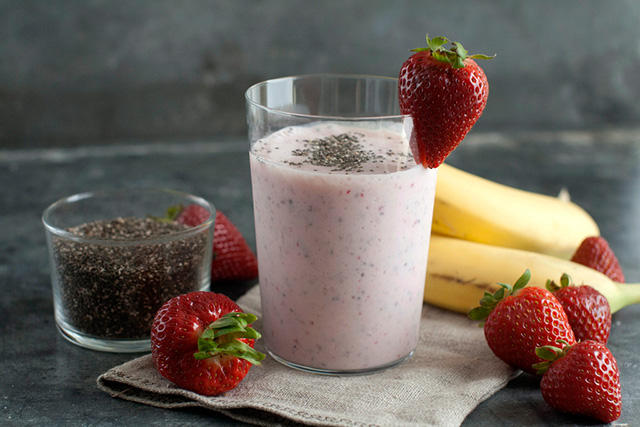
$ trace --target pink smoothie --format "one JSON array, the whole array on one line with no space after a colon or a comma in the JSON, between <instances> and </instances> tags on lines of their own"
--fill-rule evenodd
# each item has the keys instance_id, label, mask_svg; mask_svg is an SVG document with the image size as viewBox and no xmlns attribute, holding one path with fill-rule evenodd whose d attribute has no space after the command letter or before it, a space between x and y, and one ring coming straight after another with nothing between
<instances>
[{"instance_id":1,"label":"pink smoothie","mask_svg":"<svg viewBox=\"0 0 640 427\"><path fill-rule=\"evenodd\" d=\"M262 305L263 335L268 351L289 362L318 370L339 371L371 369L391 364L409 355L416 347L420 321L437 171L416 166L408 150L408 145L399 128L369 129L324 122L311 125L285 128L257 142L252 146L250 157ZM348 143L357 155L349 155L335 146Z\"/></svg>"}]
</instances>

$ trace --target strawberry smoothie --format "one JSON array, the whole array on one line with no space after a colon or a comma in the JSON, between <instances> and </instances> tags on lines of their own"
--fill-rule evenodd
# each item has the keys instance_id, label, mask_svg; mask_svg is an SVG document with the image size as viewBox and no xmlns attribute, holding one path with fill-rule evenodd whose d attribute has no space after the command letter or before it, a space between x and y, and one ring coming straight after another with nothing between
<instances>
[{"instance_id":1,"label":"strawberry smoothie","mask_svg":"<svg viewBox=\"0 0 640 427\"><path fill-rule=\"evenodd\" d=\"M386 367L402 360L412 353L417 344L425 279L437 170L415 165L401 127L367 128L356 123L317 122L310 125L287 127L255 142L251 149L250 158L262 306L263 334L268 351L283 362L320 372L347 373Z\"/></svg>"}]
</instances>

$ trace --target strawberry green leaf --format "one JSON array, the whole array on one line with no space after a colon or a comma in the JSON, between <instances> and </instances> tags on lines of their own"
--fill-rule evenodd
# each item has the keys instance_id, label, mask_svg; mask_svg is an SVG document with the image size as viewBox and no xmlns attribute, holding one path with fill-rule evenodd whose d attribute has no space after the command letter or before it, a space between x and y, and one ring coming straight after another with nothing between
<instances>
[{"instance_id":1,"label":"strawberry green leaf","mask_svg":"<svg viewBox=\"0 0 640 427\"><path fill-rule=\"evenodd\" d=\"M455 52L458 56L459 57L463 60L467 58L468 51L464 48L462 44L458 42L452 42L453 47L454 45Z\"/></svg>"},{"instance_id":2,"label":"strawberry green leaf","mask_svg":"<svg viewBox=\"0 0 640 427\"><path fill-rule=\"evenodd\" d=\"M497 283L501 287L493 293L485 292L483 296L480 300L480 305L474 308L468 313L468 317L473 320L485 320L497 305L508 296L512 295L519 290L525 287L531 276L530 270L529 272L528 268L512 287L503 283Z\"/></svg>"},{"instance_id":3,"label":"strawberry green leaf","mask_svg":"<svg viewBox=\"0 0 640 427\"><path fill-rule=\"evenodd\" d=\"M159 222L168 223L176 221L178 217L183 210L184 209L183 205L180 204L176 205L172 205L168 207L166 212L164 216L160 217L155 216L151 215L147 215L147 217L154 220Z\"/></svg>"},{"instance_id":4,"label":"strawberry green leaf","mask_svg":"<svg viewBox=\"0 0 640 427\"><path fill-rule=\"evenodd\" d=\"M552 346L543 346L535 349L535 352L537 356L544 360L549 360L547 361L555 360L562 349Z\"/></svg>"},{"instance_id":5,"label":"strawberry green leaf","mask_svg":"<svg viewBox=\"0 0 640 427\"><path fill-rule=\"evenodd\" d=\"M571 347L565 340L558 340L557 342L563 345L562 349L551 345L543 346L539 347L535 349L535 354L544 361L532 365L532 368L535 369L538 375L543 375L555 361L565 356Z\"/></svg>"},{"instance_id":6,"label":"strawberry green leaf","mask_svg":"<svg viewBox=\"0 0 640 427\"><path fill-rule=\"evenodd\" d=\"M194 354L194 358L200 360L219 355L227 355L245 359L252 363L257 364L265 357L263 353L258 352L248 345L238 339L259 339L262 335L254 329L248 326L257 320L256 316L250 313L236 312L226 314L210 324L202 333L198 340L198 351Z\"/></svg>"},{"instance_id":7,"label":"strawberry green leaf","mask_svg":"<svg viewBox=\"0 0 640 427\"><path fill-rule=\"evenodd\" d=\"M529 269L526 269L524 273L518 279L514 284L512 290L511 295L517 294L516 293L527 285L531 277L531 273Z\"/></svg>"},{"instance_id":8,"label":"strawberry green leaf","mask_svg":"<svg viewBox=\"0 0 640 427\"><path fill-rule=\"evenodd\" d=\"M452 63L451 62L448 55L447 56L446 52L438 51L434 51L432 50L431 54L433 58L434 58L439 61L448 63Z\"/></svg>"},{"instance_id":9,"label":"strawberry green leaf","mask_svg":"<svg viewBox=\"0 0 640 427\"><path fill-rule=\"evenodd\" d=\"M447 38L443 36L439 36L432 39L431 40L427 34L426 39L427 44L431 50L436 51L441 50L442 47L448 42Z\"/></svg>"},{"instance_id":10,"label":"strawberry green leaf","mask_svg":"<svg viewBox=\"0 0 640 427\"><path fill-rule=\"evenodd\" d=\"M486 294L481 298L480 303L481 306L487 306L494 305L497 303L497 299L492 295L490 294Z\"/></svg>"},{"instance_id":11,"label":"strawberry green leaf","mask_svg":"<svg viewBox=\"0 0 640 427\"><path fill-rule=\"evenodd\" d=\"M184 206L180 204L176 205L173 205L168 208L166 214L166 218L167 218L171 220L176 220L180 214L184 209Z\"/></svg>"},{"instance_id":12,"label":"strawberry green leaf","mask_svg":"<svg viewBox=\"0 0 640 427\"><path fill-rule=\"evenodd\" d=\"M536 371L536 374L540 375L544 375L549 368L562 352L562 350L556 347L552 346L543 346L535 349L535 354L544 361L532 364L532 368Z\"/></svg>"},{"instance_id":13,"label":"strawberry green leaf","mask_svg":"<svg viewBox=\"0 0 640 427\"><path fill-rule=\"evenodd\" d=\"M438 61L449 64L454 68L463 68L466 66L464 62L466 58L481 59L492 59L495 55L491 56L480 54L469 55L468 52L460 42L450 41L445 37L441 36L430 38L427 33L426 38L427 48L421 48L413 49L414 52L419 52L427 50L431 52L431 56ZM446 44L450 42L451 43L451 49L446 48Z\"/></svg>"},{"instance_id":14,"label":"strawberry green leaf","mask_svg":"<svg viewBox=\"0 0 640 427\"><path fill-rule=\"evenodd\" d=\"M561 288L555 281L548 279L547 280L545 286L546 289L551 292L555 292Z\"/></svg>"},{"instance_id":15,"label":"strawberry green leaf","mask_svg":"<svg viewBox=\"0 0 640 427\"><path fill-rule=\"evenodd\" d=\"M496 57L496 55L495 54L490 56L489 55L479 54L474 54L469 56L468 57L468 58L475 59L490 60Z\"/></svg>"},{"instance_id":16,"label":"strawberry green leaf","mask_svg":"<svg viewBox=\"0 0 640 427\"><path fill-rule=\"evenodd\" d=\"M548 279L545 286L548 291L553 292L560 290L559 289L567 287L572 285L572 281L569 275L565 273L563 273L560 280L560 285L558 285L555 281L551 280Z\"/></svg>"},{"instance_id":17,"label":"strawberry green leaf","mask_svg":"<svg viewBox=\"0 0 640 427\"><path fill-rule=\"evenodd\" d=\"M472 320L481 321L486 319L490 313L492 311L484 307L476 307L468 313L468 317Z\"/></svg>"},{"instance_id":18,"label":"strawberry green leaf","mask_svg":"<svg viewBox=\"0 0 640 427\"><path fill-rule=\"evenodd\" d=\"M239 326L243 328L257 320L256 316L250 313L236 312L231 312L233 313L228 313L218 319L209 326L209 328L223 328L231 326Z\"/></svg>"},{"instance_id":19,"label":"strawberry green leaf","mask_svg":"<svg viewBox=\"0 0 640 427\"><path fill-rule=\"evenodd\" d=\"M260 363L265 357L265 355L252 348L252 347L241 341L236 340L224 344L219 347L219 351L222 353L244 359L250 362L255 365L260 365Z\"/></svg>"}]
</instances>

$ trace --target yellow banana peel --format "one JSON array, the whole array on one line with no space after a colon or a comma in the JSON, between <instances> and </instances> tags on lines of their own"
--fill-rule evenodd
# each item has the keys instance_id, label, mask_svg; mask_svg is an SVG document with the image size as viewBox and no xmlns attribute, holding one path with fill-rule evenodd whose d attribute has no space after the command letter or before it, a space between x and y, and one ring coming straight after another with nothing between
<instances>
[{"instance_id":1,"label":"yellow banana peel","mask_svg":"<svg viewBox=\"0 0 640 427\"><path fill-rule=\"evenodd\" d=\"M548 278L558 281L563 273L569 274L576 285L586 284L593 287L605 296L609 302L612 313L628 305L640 302L640 284L620 284L595 270L570 261L547 255L525 250L495 246L432 234L430 244L424 301L437 306L459 312L465 313L477 306L485 291L494 292L498 287L497 282L512 284L528 268L531 272L530 286L544 287Z\"/></svg>"},{"instance_id":2,"label":"yellow banana peel","mask_svg":"<svg viewBox=\"0 0 640 427\"><path fill-rule=\"evenodd\" d=\"M585 237L600 235L597 224L587 212L575 203L555 197L525 191L497 183L460 170L443 163L438 169L438 174L432 228L433 233L486 244L520 249L552 255L566 259L570 258Z\"/></svg>"}]
</instances>

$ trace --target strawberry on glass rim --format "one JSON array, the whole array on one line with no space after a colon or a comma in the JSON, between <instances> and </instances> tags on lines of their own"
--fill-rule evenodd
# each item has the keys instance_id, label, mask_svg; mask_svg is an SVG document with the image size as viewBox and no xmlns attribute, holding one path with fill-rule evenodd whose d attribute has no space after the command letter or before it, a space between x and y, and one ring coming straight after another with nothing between
<instances>
[{"instance_id":1,"label":"strawberry on glass rim","mask_svg":"<svg viewBox=\"0 0 640 427\"><path fill-rule=\"evenodd\" d=\"M444 47L450 41L445 37L430 38L426 36L427 47L413 49L414 54L402 65L399 76L398 90L401 113L411 115L413 123L410 145L415 161L427 168L437 168L460 143L481 115L487 102L489 87L485 73L473 59L492 59L492 56L477 54L469 55L460 42L451 42L451 49Z\"/></svg>"}]
</instances>

